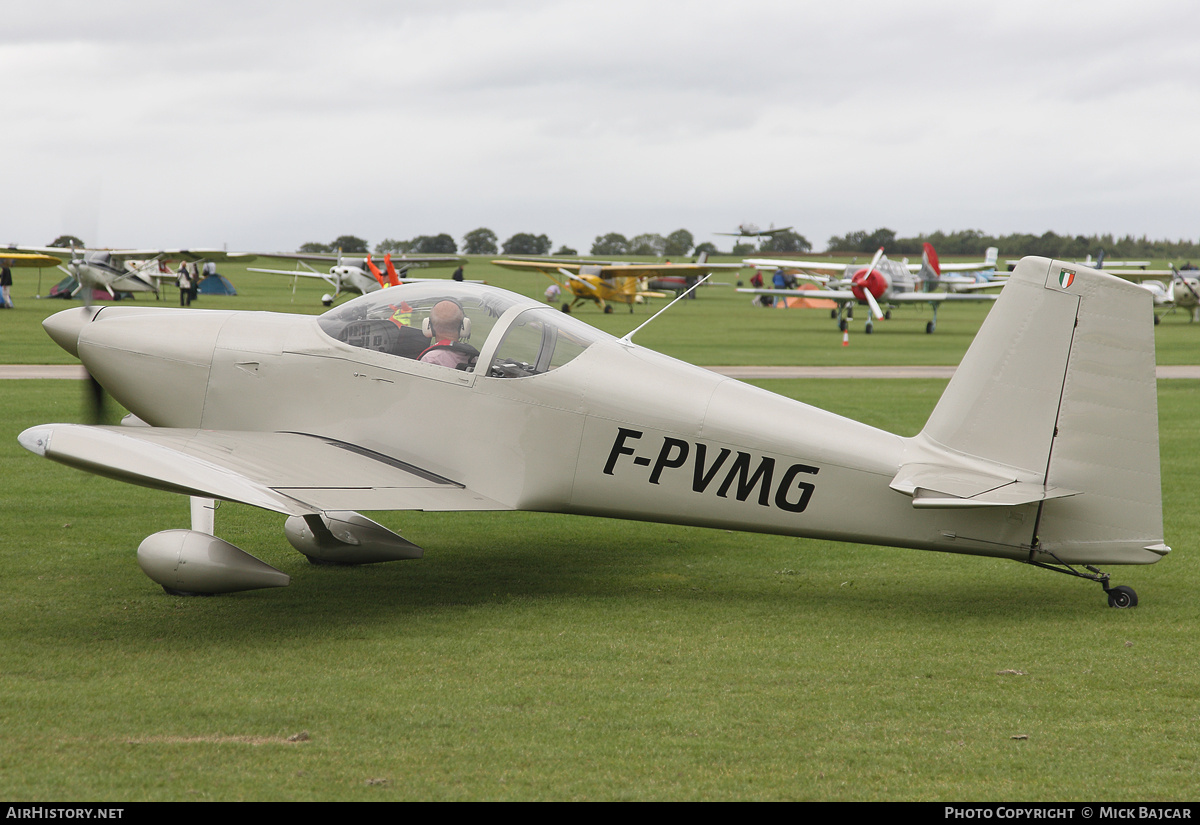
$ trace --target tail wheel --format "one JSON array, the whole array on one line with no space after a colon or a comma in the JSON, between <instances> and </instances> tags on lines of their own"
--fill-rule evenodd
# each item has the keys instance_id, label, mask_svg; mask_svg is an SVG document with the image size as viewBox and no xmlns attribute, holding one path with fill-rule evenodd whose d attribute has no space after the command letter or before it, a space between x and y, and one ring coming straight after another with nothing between
<instances>
[{"instance_id":1,"label":"tail wheel","mask_svg":"<svg viewBox=\"0 0 1200 825\"><path fill-rule=\"evenodd\" d=\"M1127 586L1118 586L1107 590L1109 607L1124 608L1136 607L1138 603L1138 598L1135 591L1131 588Z\"/></svg>"}]
</instances>

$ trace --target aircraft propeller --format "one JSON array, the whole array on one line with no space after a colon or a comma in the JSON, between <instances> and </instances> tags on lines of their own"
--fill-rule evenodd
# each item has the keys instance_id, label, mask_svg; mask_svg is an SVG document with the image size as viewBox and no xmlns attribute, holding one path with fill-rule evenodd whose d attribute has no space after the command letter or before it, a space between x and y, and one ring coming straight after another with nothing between
<instances>
[{"instance_id":1,"label":"aircraft propeller","mask_svg":"<svg viewBox=\"0 0 1200 825\"><path fill-rule=\"evenodd\" d=\"M868 267L855 273L851 280L853 284L852 290L856 296L866 301L872 313L877 320L883 320L884 316L873 292L873 288L879 287L881 294L886 287L882 282L884 277L875 269L884 253L884 249L880 246Z\"/></svg>"}]
</instances>

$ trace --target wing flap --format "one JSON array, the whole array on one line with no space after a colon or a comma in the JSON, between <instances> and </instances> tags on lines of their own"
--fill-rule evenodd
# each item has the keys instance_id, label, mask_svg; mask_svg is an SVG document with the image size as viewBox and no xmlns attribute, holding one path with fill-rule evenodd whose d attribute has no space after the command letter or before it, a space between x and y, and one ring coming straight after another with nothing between
<instances>
[{"instance_id":1,"label":"wing flap","mask_svg":"<svg viewBox=\"0 0 1200 825\"><path fill-rule=\"evenodd\" d=\"M51 424L25 430L18 439L27 449L61 463L121 481L183 494L241 502L290 515L302 515L331 510L494 510L511 508L475 493L449 479L382 454L331 439L299 433L270 433L133 427L96 427L68 424Z\"/></svg>"}]
</instances>

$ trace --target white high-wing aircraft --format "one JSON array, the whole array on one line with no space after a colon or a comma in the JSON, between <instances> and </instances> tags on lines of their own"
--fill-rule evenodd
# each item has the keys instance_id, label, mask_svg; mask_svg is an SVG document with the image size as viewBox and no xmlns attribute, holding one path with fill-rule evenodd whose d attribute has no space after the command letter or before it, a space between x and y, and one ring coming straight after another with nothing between
<instances>
[{"instance_id":1,"label":"white high-wing aircraft","mask_svg":"<svg viewBox=\"0 0 1200 825\"><path fill-rule=\"evenodd\" d=\"M343 293L365 295L385 287L416 280L403 276L408 269L456 266L464 265L467 259L457 256L393 256L389 253L384 257L385 270L380 270L369 253L361 257L307 253L259 253L259 257L277 258L283 260L293 260L306 269L286 270L248 268L248 271L285 275L295 277L321 278L334 288L334 293L322 296L322 304L330 307ZM308 262L333 263L328 274L323 274L308 266ZM401 268L395 269L397 262Z\"/></svg>"},{"instance_id":2,"label":"white high-wing aircraft","mask_svg":"<svg viewBox=\"0 0 1200 825\"><path fill-rule=\"evenodd\" d=\"M846 331L853 306L859 303L866 304L877 321L891 316L881 308L881 304L929 303L933 310L933 319L926 323L926 333L932 333L936 328L938 307L945 301L995 301L996 294L978 294L975 289L1003 286L1007 279L996 281L943 276L942 271L952 267L959 271L995 269L994 247L984 262L940 266L931 246L927 244L922 264L890 261L881 246L869 265L778 259L745 259L744 265L762 269L797 269L805 271L840 273L840 278L820 275L806 276L825 285L826 289L806 290L770 288L739 288L739 292L761 295L825 299L837 301L839 308L834 314L841 330ZM869 315L864 329L867 334L873 333L873 319ZM925 291L939 286L954 290L946 292Z\"/></svg>"},{"instance_id":3,"label":"white high-wing aircraft","mask_svg":"<svg viewBox=\"0 0 1200 825\"><path fill-rule=\"evenodd\" d=\"M19 443L39 456L123 481L192 497L192 528L161 531L142 541L137 557L145 573L172 593L214 593L286 585L290 578L214 535L213 499L243 502L288 516L283 529L295 549L314 561L356 564L422 556L422 549L353 510L523 510L612 517L988 556L1019 561L1100 582L1114 607L1136 605L1136 595L1094 566L1154 563L1170 552L1163 539L1152 308L1147 291L1110 275L1045 259L1027 258L1016 269L920 434L906 439L638 347L538 302L494 287L445 281L408 284L364 295L318 317L270 313L112 306L66 310L43 324L134 417L129 426L39 425L20 433ZM459 369L424 362L419 347L473 353Z\"/></svg>"},{"instance_id":4,"label":"white high-wing aircraft","mask_svg":"<svg viewBox=\"0 0 1200 825\"><path fill-rule=\"evenodd\" d=\"M1186 275L1173 266L1166 270L1137 269L1133 270L1106 270L1117 276L1134 281L1142 288L1150 292L1153 297L1155 306L1165 308L1170 312L1177 308L1190 310L1190 322L1200 322L1200 274L1188 269ZM1154 320L1155 325L1160 322L1161 315L1156 314Z\"/></svg>"},{"instance_id":5,"label":"white high-wing aircraft","mask_svg":"<svg viewBox=\"0 0 1200 825\"><path fill-rule=\"evenodd\" d=\"M250 261L254 259L254 255L207 249L80 249L74 248L10 246L6 250L57 256L71 255L69 259L58 268L78 281L72 296L83 290L99 289L106 292L113 298L117 292L159 292L160 264L165 261L220 261L227 260Z\"/></svg>"}]
</instances>

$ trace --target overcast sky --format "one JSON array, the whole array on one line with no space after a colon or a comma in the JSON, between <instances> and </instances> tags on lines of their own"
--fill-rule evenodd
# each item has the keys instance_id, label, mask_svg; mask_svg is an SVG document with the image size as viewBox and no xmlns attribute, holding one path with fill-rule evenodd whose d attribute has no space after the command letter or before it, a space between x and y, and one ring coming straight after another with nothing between
<instances>
[{"instance_id":1,"label":"overcast sky","mask_svg":"<svg viewBox=\"0 0 1200 825\"><path fill-rule=\"evenodd\" d=\"M887 226L902 235L973 228L989 232L1129 233L1170 239L1200 237L1200 5L1193 0L827 2L752 0L718 3L592 0L189 2L0 2L5 30L0 49L0 94L7 114L0 137L6 187L0 211L0 241L40 246L67 232L93 245L143 247L210 246L271 252L350 233L377 242L447 232L456 238L484 225L503 239L527 231L587 252L597 234L688 231L727 250L732 240L712 235L744 223L794 227L821 250L830 236Z\"/></svg>"}]
</instances>

